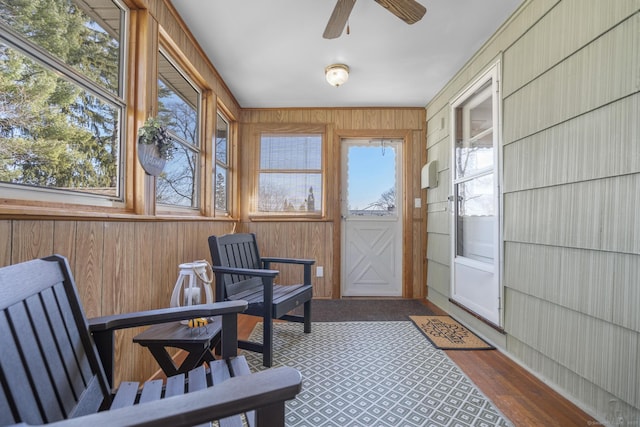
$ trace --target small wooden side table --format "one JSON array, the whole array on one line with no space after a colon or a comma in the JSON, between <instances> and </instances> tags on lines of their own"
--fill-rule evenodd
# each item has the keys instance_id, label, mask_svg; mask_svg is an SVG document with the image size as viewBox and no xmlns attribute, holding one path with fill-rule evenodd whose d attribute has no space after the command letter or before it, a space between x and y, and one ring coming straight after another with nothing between
<instances>
[{"instance_id":1,"label":"small wooden side table","mask_svg":"<svg viewBox=\"0 0 640 427\"><path fill-rule=\"evenodd\" d=\"M171 376L181 373L185 373L205 363L215 359L211 351L220 342L222 325L222 319L218 316L209 320L208 326L191 328L178 322L165 323L152 326L133 338L133 342L148 348L166 375ZM187 356L178 368L166 348L178 348L187 351Z\"/></svg>"}]
</instances>

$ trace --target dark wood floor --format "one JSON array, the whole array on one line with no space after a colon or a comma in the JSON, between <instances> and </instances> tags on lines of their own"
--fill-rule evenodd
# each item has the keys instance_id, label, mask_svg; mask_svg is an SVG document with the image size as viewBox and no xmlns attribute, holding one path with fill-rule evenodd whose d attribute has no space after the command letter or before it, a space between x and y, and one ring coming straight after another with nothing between
<instances>
[{"instance_id":1,"label":"dark wood floor","mask_svg":"<svg viewBox=\"0 0 640 427\"><path fill-rule=\"evenodd\" d=\"M598 422L528 372L499 351L456 351L446 351L447 354L496 406L516 427L527 426L546 426L571 427L599 425ZM238 323L238 339L246 339L261 318L241 314ZM442 310L430 303L424 303L436 313L445 314ZM182 359L179 354L176 359Z\"/></svg>"},{"instance_id":2,"label":"dark wood floor","mask_svg":"<svg viewBox=\"0 0 640 427\"><path fill-rule=\"evenodd\" d=\"M449 356L496 406L516 427L525 426L565 427L598 425L595 420L514 362L499 351L466 351L456 350L445 352ZM260 319L252 316L241 315L239 321L239 339L246 339ZM435 312L445 314L442 310L430 303L424 303Z\"/></svg>"}]
</instances>

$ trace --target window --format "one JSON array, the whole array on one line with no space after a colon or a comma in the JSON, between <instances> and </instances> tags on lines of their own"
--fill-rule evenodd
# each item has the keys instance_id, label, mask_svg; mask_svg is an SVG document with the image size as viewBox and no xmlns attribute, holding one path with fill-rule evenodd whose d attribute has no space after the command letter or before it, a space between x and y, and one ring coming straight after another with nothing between
<instances>
[{"instance_id":1,"label":"window","mask_svg":"<svg viewBox=\"0 0 640 427\"><path fill-rule=\"evenodd\" d=\"M163 172L157 179L156 200L158 204L192 208L197 209L199 205L200 128L201 106L201 94L199 89L186 77L184 72L172 61L165 52L161 51L158 60L158 118L165 127L174 143L174 155L167 163Z\"/></svg>"},{"instance_id":2,"label":"window","mask_svg":"<svg viewBox=\"0 0 640 427\"><path fill-rule=\"evenodd\" d=\"M214 208L216 213L228 214L229 212L229 137L230 132L229 121L223 114L217 113L217 121L213 144L214 144L215 161L213 179L212 179L214 191Z\"/></svg>"},{"instance_id":3,"label":"window","mask_svg":"<svg viewBox=\"0 0 640 427\"><path fill-rule=\"evenodd\" d=\"M112 204L123 200L122 188L123 166L121 157L123 134L122 129L125 106L123 81L125 48L126 10L116 1L103 1L100 8L90 8L84 1L62 0L23 2L1 0L0 5L0 185L5 193L21 199L41 199L43 191L56 201L65 194L63 201L97 204Z\"/></svg>"},{"instance_id":4,"label":"window","mask_svg":"<svg viewBox=\"0 0 640 427\"><path fill-rule=\"evenodd\" d=\"M255 210L259 214L302 215L321 215L322 211L323 189L323 172L322 167L323 133L282 134L276 133L263 133L260 138L259 151L259 167L257 181L257 193Z\"/></svg>"}]
</instances>

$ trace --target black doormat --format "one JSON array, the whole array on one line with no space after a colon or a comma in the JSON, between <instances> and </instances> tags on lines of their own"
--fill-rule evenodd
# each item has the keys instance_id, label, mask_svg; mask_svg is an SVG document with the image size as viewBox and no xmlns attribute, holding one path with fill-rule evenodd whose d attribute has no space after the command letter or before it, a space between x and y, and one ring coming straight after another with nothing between
<instances>
[{"instance_id":1,"label":"black doormat","mask_svg":"<svg viewBox=\"0 0 640 427\"><path fill-rule=\"evenodd\" d=\"M358 321L404 321L409 320L409 316L432 315L437 315L419 300L399 299L344 299L334 300L314 299L312 303L311 314L312 322L335 322ZM295 314L303 314L302 307L298 307L295 311Z\"/></svg>"}]
</instances>

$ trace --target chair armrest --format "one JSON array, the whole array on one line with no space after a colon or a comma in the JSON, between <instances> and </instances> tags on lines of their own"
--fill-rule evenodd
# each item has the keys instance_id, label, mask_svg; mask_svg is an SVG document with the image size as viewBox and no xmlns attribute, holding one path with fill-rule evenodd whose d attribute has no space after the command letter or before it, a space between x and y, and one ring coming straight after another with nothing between
<instances>
[{"instance_id":1,"label":"chair armrest","mask_svg":"<svg viewBox=\"0 0 640 427\"><path fill-rule=\"evenodd\" d=\"M297 264L312 265L316 262L312 259L298 259L294 258L272 257L261 257L262 262L267 264L272 263L278 263Z\"/></svg>"},{"instance_id":2,"label":"chair armrest","mask_svg":"<svg viewBox=\"0 0 640 427\"><path fill-rule=\"evenodd\" d=\"M261 261L263 265L266 269L270 268L270 263L282 263L302 265L303 269L303 284L309 286L311 285L311 268L314 263L315 265L315 260L309 259L297 259L293 258L273 257L262 257Z\"/></svg>"},{"instance_id":3,"label":"chair armrest","mask_svg":"<svg viewBox=\"0 0 640 427\"><path fill-rule=\"evenodd\" d=\"M89 415L48 424L51 427L77 427L110 425L129 426L190 426L256 409L260 417L260 409L267 410L275 405L282 405L282 413L284 413L284 401L293 399L301 389L301 374L291 367L281 367L233 378L207 389L178 396L110 411L105 411ZM284 425L284 420L279 424L274 420L275 425Z\"/></svg>"},{"instance_id":4,"label":"chair armrest","mask_svg":"<svg viewBox=\"0 0 640 427\"><path fill-rule=\"evenodd\" d=\"M242 313L247 307L246 301L226 301L221 302L191 306L151 310L139 312L105 316L88 319L89 327L91 332L98 332L128 328L189 319L200 317L209 317L221 315Z\"/></svg>"},{"instance_id":5,"label":"chair armrest","mask_svg":"<svg viewBox=\"0 0 640 427\"><path fill-rule=\"evenodd\" d=\"M234 267L212 266L212 270L214 273L227 274L232 274L249 276L262 277L270 277L275 278L279 274L279 270L259 269L236 268Z\"/></svg>"}]
</instances>

